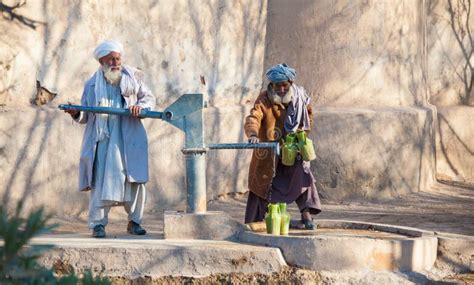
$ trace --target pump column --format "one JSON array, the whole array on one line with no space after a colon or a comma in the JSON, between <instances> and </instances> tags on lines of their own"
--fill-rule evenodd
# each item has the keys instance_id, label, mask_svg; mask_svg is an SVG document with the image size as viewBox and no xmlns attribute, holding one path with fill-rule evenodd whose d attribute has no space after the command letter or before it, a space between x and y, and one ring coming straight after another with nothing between
<instances>
[{"instance_id":1,"label":"pump column","mask_svg":"<svg viewBox=\"0 0 474 285\"><path fill-rule=\"evenodd\" d=\"M205 213L207 210L206 187L206 176L205 172L206 168L206 149L202 148L200 149L187 149L183 150L183 152L185 157L186 171L187 204L186 211L188 213Z\"/></svg>"},{"instance_id":2,"label":"pump column","mask_svg":"<svg viewBox=\"0 0 474 285\"><path fill-rule=\"evenodd\" d=\"M182 151L185 157L186 173L187 206L185 211L188 213L199 214L206 213L207 209L206 186L206 154L207 150L204 146L203 114L202 109L203 103L198 101L199 107L186 115L183 123L185 135L185 147Z\"/></svg>"}]
</instances>

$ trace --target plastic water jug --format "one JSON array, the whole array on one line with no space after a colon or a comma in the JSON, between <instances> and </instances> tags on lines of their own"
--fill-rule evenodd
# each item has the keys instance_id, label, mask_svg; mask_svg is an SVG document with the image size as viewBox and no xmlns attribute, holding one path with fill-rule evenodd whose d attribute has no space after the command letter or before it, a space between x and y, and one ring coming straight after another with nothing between
<instances>
[{"instance_id":1,"label":"plastic water jug","mask_svg":"<svg viewBox=\"0 0 474 285\"><path fill-rule=\"evenodd\" d=\"M287 204L285 203L278 203L280 212L281 219L280 234L283 235L288 235L289 231L290 221L290 216L287 211Z\"/></svg>"},{"instance_id":2,"label":"plastic water jug","mask_svg":"<svg viewBox=\"0 0 474 285\"><path fill-rule=\"evenodd\" d=\"M313 143L311 139L307 138L306 133L303 131L298 131L296 135L298 140L298 147L302 157L304 161L311 161L317 158L316 157L316 156Z\"/></svg>"},{"instance_id":3,"label":"plastic water jug","mask_svg":"<svg viewBox=\"0 0 474 285\"><path fill-rule=\"evenodd\" d=\"M293 133L289 134L286 135L285 141L282 147L282 161L283 165L290 166L294 165L295 160L298 153L298 147L296 143L296 135Z\"/></svg>"},{"instance_id":4,"label":"plastic water jug","mask_svg":"<svg viewBox=\"0 0 474 285\"><path fill-rule=\"evenodd\" d=\"M265 218L266 228L268 234L278 235L280 234L281 224L281 217L279 211L279 205L270 203L269 205L268 203L268 213L267 213Z\"/></svg>"}]
</instances>

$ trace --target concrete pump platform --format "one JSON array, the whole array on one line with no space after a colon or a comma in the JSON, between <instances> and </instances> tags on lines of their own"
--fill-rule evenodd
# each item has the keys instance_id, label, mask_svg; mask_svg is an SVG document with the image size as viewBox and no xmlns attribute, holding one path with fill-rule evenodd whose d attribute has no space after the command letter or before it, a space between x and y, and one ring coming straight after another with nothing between
<instances>
[{"instance_id":1,"label":"concrete pump platform","mask_svg":"<svg viewBox=\"0 0 474 285\"><path fill-rule=\"evenodd\" d=\"M318 271L362 270L377 271L415 271L431 269L436 259L438 240L434 233L411 228L360 222L328 220L318 220L318 229L314 231L291 229L289 236L274 236L261 231L265 228L253 225L253 230L248 229L241 231L236 241L193 239L163 239L161 235L152 234L140 237L125 235L112 235L104 239L95 239L83 234L57 234L44 236L33 239L33 244L51 244L56 247L42 256L41 263L49 267L59 268L67 272L81 272L88 270L107 276L119 276L133 278L140 276L160 277L165 276L185 276L200 277L218 273L258 273L269 274L280 270L287 265ZM192 219L192 215L185 218ZM196 216L198 220L203 216ZM239 228L244 228L240 223Z\"/></svg>"},{"instance_id":2,"label":"concrete pump platform","mask_svg":"<svg viewBox=\"0 0 474 285\"><path fill-rule=\"evenodd\" d=\"M167 240L142 237L120 236L113 238L96 239L77 234L69 234L67 235L49 235L33 239L32 244L50 244L55 246L54 250L47 251L41 259L41 264L67 272L83 272L90 269L96 274L101 274L105 276L133 278L144 276L158 277L165 276L188 276L199 277L219 273L229 273L233 272L252 273L257 272L267 274L281 270L286 264L279 249L241 244L233 242L223 241L193 240Z\"/></svg>"},{"instance_id":3,"label":"concrete pump platform","mask_svg":"<svg viewBox=\"0 0 474 285\"><path fill-rule=\"evenodd\" d=\"M434 233L413 228L347 221L318 220L318 229L313 231L303 230L290 230L289 236L280 236L270 235L258 230L258 226L254 225L257 231L247 231L242 233L240 240L248 243L280 248L288 264L317 271L323 270L332 271L338 270L411 271L428 270L432 268L436 259L438 240Z\"/></svg>"}]
</instances>

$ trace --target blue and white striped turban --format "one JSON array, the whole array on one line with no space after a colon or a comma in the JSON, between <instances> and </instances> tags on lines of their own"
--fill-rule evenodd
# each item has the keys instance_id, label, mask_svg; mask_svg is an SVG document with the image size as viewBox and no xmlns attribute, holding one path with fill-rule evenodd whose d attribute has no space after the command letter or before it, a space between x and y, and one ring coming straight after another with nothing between
<instances>
[{"instance_id":1,"label":"blue and white striped turban","mask_svg":"<svg viewBox=\"0 0 474 285\"><path fill-rule=\"evenodd\" d=\"M267 79L272 82L276 83L286 81L294 81L295 77L296 77L296 73L295 69L291 68L287 64L283 63L282 64L278 64L268 69L265 74Z\"/></svg>"},{"instance_id":2,"label":"blue and white striped turban","mask_svg":"<svg viewBox=\"0 0 474 285\"><path fill-rule=\"evenodd\" d=\"M101 58L108 55L111 52L117 52L123 55L123 45L119 42L111 40L107 41L105 41L98 45L94 51L94 56L97 61Z\"/></svg>"}]
</instances>

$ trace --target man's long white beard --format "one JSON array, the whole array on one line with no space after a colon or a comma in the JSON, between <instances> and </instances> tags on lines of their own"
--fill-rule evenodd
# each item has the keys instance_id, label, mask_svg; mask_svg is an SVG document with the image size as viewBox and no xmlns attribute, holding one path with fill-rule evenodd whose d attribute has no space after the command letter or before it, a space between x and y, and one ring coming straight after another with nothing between
<instances>
[{"instance_id":1,"label":"man's long white beard","mask_svg":"<svg viewBox=\"0 0 474 285\"><path fill-rule=\"evenodd\" d=\"M102 67L105 79L109 84L115 85L119 85L120 82L122 77L122 69L121 65L119 70L112 70L112 67L106 64L105 63Z\"/></svg>"},{"instance_id":2,"label":"man's long white beard","mask_svg":"<svg viewBox=\"0 0 474 285\"><path fill-rule=\"evenodd\" d=\"M282 97L278 95L275 91L271 90L269 90L270 97L271 101L275 104L287 104L291 102L293 95L293 91L291 87L290 87L289 91Z\"/></svg>"}]
</instances>

